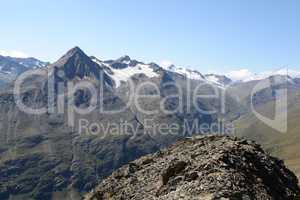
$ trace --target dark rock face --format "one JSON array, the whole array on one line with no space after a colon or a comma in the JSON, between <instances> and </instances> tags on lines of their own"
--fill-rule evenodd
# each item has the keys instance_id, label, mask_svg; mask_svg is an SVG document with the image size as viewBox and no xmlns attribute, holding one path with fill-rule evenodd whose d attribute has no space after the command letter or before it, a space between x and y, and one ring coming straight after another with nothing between
<instances>
[{"instance_id":1,"label":"dark rock face","mask_svg":"<svg viewBox=\"0 0 300 200\"><path fill-rule=\"evenodd\" d=\"M63 77L64 77L70 80L75 78L76 77L82 78L85 77L93 77L99 80L101 76L101 73L106 79L106 75L103 71L102 67L97 64L91 60L91 58L86 55L79 47L74 47L74 48L70 50L62 57L56 62L51 66L58 70L63 70L64 74Z\"/></svg>"},{"instance_id":2,"label":"dark rock face","mask_svg":"<svg viewBox=\"0 0 300 200\"><path fill-rule=\"evenodd\" d=\"M94 192L86 196L86 199L100 200L113 199L176 199L250 199L256 200L287 199L300 199L300 192L296 176L286 168L283 162L266 154L259 145L249 141L223 136L206 136L201 137L189 138L178 142L167 149L148 156L145 156L119 169L101 183Z\"/></svg>"},{"instance_id":3,"label":"dark rock face","mask_svg":"<svg viewBox=\"0 0 300 200\"><path fill-rule=\"evenodd\" d=\"M114 60L110 60L104 61L104 63L109 64L112 68L117 69L124 69L128 67L133 67L139 64L145 64L136 60L132 60L129 56L125 55L126 56L121 57L118 59Z\"/></svg>"}]
</instances>

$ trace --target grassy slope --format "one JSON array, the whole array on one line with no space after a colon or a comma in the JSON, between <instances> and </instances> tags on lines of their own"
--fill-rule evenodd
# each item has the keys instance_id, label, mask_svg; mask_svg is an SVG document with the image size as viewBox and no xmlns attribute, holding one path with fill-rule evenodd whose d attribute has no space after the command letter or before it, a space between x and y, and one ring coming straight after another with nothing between
<instances>
[{"instance_id":1,"label":"grassy slope","mask_svg":"<svg viewBox=\"0 0 300 200\"><path fill-rule=\"evenodd\" d=\"M273 155L283 159L290 169L294 171L300 179L300 113L300 93L296 93L289 96L288 115L288 129L287 133L280 133L274 130L261 122L251 113L246 114L239 119L235 121L236 128L236 132L237 136L242 136L256 141L264 146L267 151ZM270 111L273 107L273 102L270 102L257 108L258 111L266 114L267 115L273 115Z\"/></svg>"}]
</instances>

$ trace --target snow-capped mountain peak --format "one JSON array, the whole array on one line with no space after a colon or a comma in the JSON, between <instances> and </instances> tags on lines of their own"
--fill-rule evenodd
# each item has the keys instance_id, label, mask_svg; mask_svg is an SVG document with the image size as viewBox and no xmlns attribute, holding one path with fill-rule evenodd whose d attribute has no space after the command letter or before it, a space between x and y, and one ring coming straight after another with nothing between
<instances>
[{"instance_id":1,"label":"snow-capped mountain peak","mask_svg":"<svg viewBox=\"0 0 300 200\"><path fill-rule=\"evenodd\" d=\"M151 66L137 61L132 61L128 56L127 58L123 57L120 57L124 59L119 59L115 61L108 61L110 62L105 61L101 61L94 57L92 57L92 60L101 66L105 66L105 68L104 68L108 73L110 77L114 80L116 87L120 86L122 82L126 82L129 79L136 74L143 74L148 77L150 78L154 77L158 77L159 75Z\"/></svg>"},{"instance_id":2,"label":"snow-capped mountain peak","mask_svg":"<svg viewBox=\"0 0 300 200\"><path fill-rule=\"evenodd\" d=\"M126 64L130 64L131 60L131 59L128 55L124 55L126 56L123 56L116 60L118 62L125 63Z\"/></svg>"},{"instance_id":3,"label":"snow-capped mountain peak","mask_svg":"<svg viewBox=\"0 0 300 200\"><path fill-rule=\"evenodd\" d=\"M178 67L174 65L171 65L167 67L164 67L164 69L180 74L187 77L187 78L195 80L205 80L205 78L199 71L186 68L182 67Z\"/></svg>"},{"instance_id":4,"label":"snow-capped mountain peak","mask_svg":"<svg viewBox=\"0 0 300 200\"><path fill-rule=\"evenodd\" d=\"M234 81L239 82L246 82L258 80L262 80L268 78L272 76L278 76L276 75L283 76L287 76L291 78L300 78L300 71L288 69L287 68L283 68L278 70L272 71L266 71L259 73L253 73L250 71L246 69L237 70L227 73L227 76L233 79Z\"/></svg>"},{"instance_id":5,"label":"snow-capped mountain peak","mask_svg":"<svg viewBox=\"0 0 300 200\"><path fill-rule=\"evenodd\" d=\"M48 63L39 60L34 58L20 58L5 56L1 56L0 54L0 85L6 84L14 80L19 75L24 72L28 70L44 67L48 65Z\"/></svg>"},{"instance_id":6,"label":"snow-capped mountain peak","mask_svg":"<svg viewBox=\"0 0 300 200\"><path fill-rule=\"evenodd\" d=\"M232 82L232 80L224 75L210 74L206 74L205 76L206 80L212 83L214 83L221 86L225 86L231 84Z\"/></svg>"},{"instance_id":7,"label":"snow-capped mountain peak","mask_svg":"<svg viewBox=\"0 0 300 200\"><path fill-rule=\"evenodd\" d=\"M179 67L172 64L168 66L158 66L163 69L171 72L179 74L188 78L189 79L203 81L208 83L213 84L221 88L229 85L232 83L243 82L247 82L256 80L260 80L268 78L272 76L280 75L281 76L286 75L292 79L296 78L300 78L300 71L283 69L271 72L269 71L257 74L253 73L246 69L238 70L223 74L203 74L196 70L191 69L183 67ZM128 56L124 56L120 58L115 60L101 61L93 57L93 61L106 67L116 84L116 87L120 86L122 81L127 81L131 77L136 74L145 74L148 78L160 76L157 72L156 72L151 64L145 64L141 62L132 59Z\"/></svg>"}]
</instances>

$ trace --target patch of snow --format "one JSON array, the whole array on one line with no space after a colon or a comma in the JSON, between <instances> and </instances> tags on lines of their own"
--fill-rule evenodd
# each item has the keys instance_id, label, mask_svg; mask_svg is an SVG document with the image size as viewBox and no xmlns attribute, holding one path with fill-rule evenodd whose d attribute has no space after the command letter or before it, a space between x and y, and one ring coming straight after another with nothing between
<instances>
[{"instance_id":1,"label":"patch of snow","mask_svg":"<svg viewBox=\"0 0 300 200\"><path fill-rule=\"evenodd\" d=\"M285 68L275 71L267 71L260 73L253 73L248 70L249 69L244 69L233 71L230 72L226 74L227 76L235 81L247 82L257 80L262 80L270 77L271 76L279 75L284 76L288 76L292 78L300 78L300 71L292 70Z\"/></svg>"},{"instance_id":2,"label":"patch of snow","mask_svg":"<svg viewBox=\"0 0 300 200\"><path fill-rule=\"evenodd\" d=\"M281 70L273 71L269 71L263 72L259 74L256 74L241 81L246 82L256 80L260 80L265 79L269 77L279 75L284 76L288 76L292 78L300 78L300 71L291 70L285 69L279 69Z\"/></svg>"},{"instance_id":3,"label":"patch of snow","mask_svg":"<svg viewBox=\"0 0 300 200\"><path fill-rule=\"evenodd\" d=\"M129 78L136 74L143 74L148 77L150 78L154 77L158 77L159 75L155 72L153 70L149 65L143 64L138 64L135 66L128 66L127 68L119 69L112 68L109 64L104 63L96 59L93 59L93 61L101 65L104 65L109 68L112 72L112 74L107 74L115 81L116 87L118 87L120 86L122 81L126 82Z\"/></svg>"},{"instance_id":4,"label":"patch of snow","mask_svg":"<svg viewBox=\"0 0 300 200\"><path fill-rule=\"evenodd\" d=\"M196 71L197 70L193 70L181 67L177 67L173 65L166 67L163 68L169 71L171 71L185 76L190 79L197 80L205 80L200 72Z\"/></svg>"},{"instance_id":5,"label":"patch of snow","mask_svg":"<svg viewBox=\"0 0 300 200\"><path fill-rule=\"evenodd\" d=\"M127 61L123 61L122 63L129 65L131 61L129 60L125 60Z\"/></svg>"},{"instance_id":6,"label":"patch of snow","mask_svg":"<svg viewBox=\"0 0 300 200\"><path fill-rule=\"evenodd\" d=\"M280 75L287 75L293 78L300 78L300 71L285 69L280 69L282 70L278 70L276 73Z\"/></svg>"},{"instance_id":7,"label":"patch of snow","mask_svg":"<svg viewBox=\"0 0 300 200\"><path fill-rule=\"evenodd\" d=\"M220 84L219 82L219 78L214 75L207 75L206 78L208 81L213 83Z\"/></svg>"},{"instance_id":8,"label":"patch of snow","mask_svg":"<svg viewBox=\"0 0 300 200\"><path fill-rule=\"evenodd\" d=\"M251 79L253 78L255 74L253 74L250 70L246 69L240 69L238 70L234 70L227 73L224 75L226 76L233 80L234 81L242 81L247 79Z\"/></svg>"}]
</instances>

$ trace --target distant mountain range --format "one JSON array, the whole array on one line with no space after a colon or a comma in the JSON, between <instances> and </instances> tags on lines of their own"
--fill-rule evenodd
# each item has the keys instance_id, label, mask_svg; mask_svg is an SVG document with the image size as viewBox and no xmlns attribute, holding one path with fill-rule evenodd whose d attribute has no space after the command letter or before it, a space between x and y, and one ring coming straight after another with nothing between
<instances>
[{"instance_id":1,"label":"distant mountain range","mask_svg":"<svg viewBox=\"0 0 300 200\"><path fill-rule=\"evenodd\" d=\"M37 59L31 57L29 58L19 58L3 56L0 55L0 85L4 85L7 84L12 81L19 75L24 72L28 70L39 68L46 67L49 63L41 61Z\"/></svg>"},{"instance_id":2,"label":"distant mountain range","mask_svg":"<svg viewBox=\"0 0 300 200\"><path fill-rule=\"evenodd\" d=\"M242 78L233 80L229 77L234 76L229 73L226 73L226 75L218 74L203 74L196 70L183 67L178 67L174 65L171 65L167 67L162 67L154 63L146 64L140 61L133 60L127 55L119 58L115 60L108 60L102 61L93 56L90 58L95 62L99 64L108 66L110 68L114 69L113 75L112 75L115 80L117 87L123 81L124 81L133 75L142 72L151 77L156 75L152 71L152 67L160 67L166 70L186 76L191 79L198 80L202 80L222 86L226 86L230 84L241 82L248 82L252 81L265 79L271 76L277 75L288 76L292 78L300 78L300 71L292 70L285 68L273 71L269 71L263 72ZM45 67L51 63L45 62L32 57L28 58L18 58L3 56L0 55L0 83L7 83L15 79L18 75L27 70ZM125 77L123 76L125 73Z\"/></svg>"},{"instance_id":3,"label":"distant mountain range","mask_svg":"<svg viewBox=\"0 0 300 200\"><path fill-rule=\"evenodd\" d=\"M300 78L300 71L292 70L285 68L279 70L262 72L263 73L255 74L244 78L232 80L227 75L217 74L203 74L196 70L190 69L183 67L178 67L174 65L171 65L167 67L161 67L154 63L146 64L140 61L133 60L127 55L115 60L109 60L101 61L92 55L91 59L95 62L99 64L108 66L108 68L113 68L112 76L116 83L116 86L119 86L122 81L125 81L134 74L138 74L142 72L146 75L150 77L155 76L152 70L152 66L159 67L164 69L187 77L191 79L197 80L201 80L216 84L220 86L225 86L239 82L248 82L252 81L265 79L271 76L278 75L289 76L294 79L295 78ZM0 82L7 83L15 79L18 75L27 70L39 68L42 68L50 64L49 62L45 62L32 57L26 58L21 58L2 56L0 54ZM125 73L125 77L123 76Z\"/></svg>"},{"instance_id":4,"label":"distant mountain range","mask_svg":"<svg viewBox=\"0 0 300 200\"><path fill-rule=\"evenodd\" d=\"M251 138L264 145L272 153L277 153L283 159L289 159L291 168L299 173L300 162L293 162L293 153L299 150L298 145L293 145L292 149L287 145L299 140L298 131L294 129L298 123L291 123L286 137L268 129L251 114L251 91L262 79L271 82L270 86L260 91L253 97L256 108L268 114L272 111L276 90L282 88L289 89L289 111L296 119L300 119L297 107L300 101L300 82L296 72L288 76L283 73L279 72L257 77L250 80L232 80L225 75L209 74L203 74L197 71L174 66L162 67L154 63L144 63L125 56L115 60L100 60L95 57L86 55L78 46L70 50L54 63L48 63L32 58L15 58L0 56L0 78L2 85L2 89L0 93L0 199L80 199L83 194L90 191L104 178L123 165L146 154L152 153L175 142L179 139L187 136L200 134L198 129L186 130L184 127L205 124L209 126L215 124L234 123L237 127L236 135ZM14 82L17 76L28 70L36 72L42 72L43 76L33 77L25 81L20 92L20 97L26 106L33 108L47 107L47 111L39 115L33 115L22 111L16 104L15 97L12 91ZM81 81L87 81L95 85L97 95L102 101L92 101L92 92L82 87L70 96L68 89L69 84L75 84ZM208 94L211 90L211 85L222 94L226 91L224 95L224 105L217 99L197 99L192 105L189 100L197 93ZM127 104L132 95L130 89L130 82L136 86L142 86L146 82L150 82L152 87L145 87L140 90L146 97L137 100L139 106L132 104ZM156 134L160 125L174 125L179 125L174 133ZM70 119L70 105L79 108L86 108L93 105L96 109L86 114L73 112ZM83 119L93 126L83 131L79 127ZM111 124L117 125L127 122L131 125L125 129L118 127L110 127ZM170 112L140 112L155 110L161 107ZM108 128L99 130L97 135L89 133L103 127ZM203 112L214 108L218 111L214 113ZM104 112L122 110L116 114ZM183 98L179 100L178 95L182 94ZM209 133L208 129L201 134ZM223 105L224 110L220 111Z\"/></svg>"}]
</instances>

